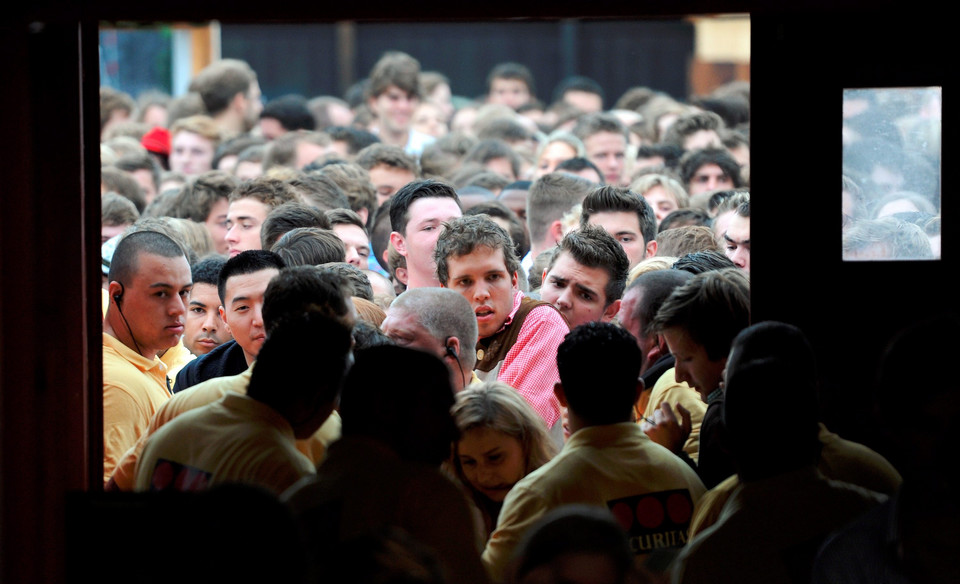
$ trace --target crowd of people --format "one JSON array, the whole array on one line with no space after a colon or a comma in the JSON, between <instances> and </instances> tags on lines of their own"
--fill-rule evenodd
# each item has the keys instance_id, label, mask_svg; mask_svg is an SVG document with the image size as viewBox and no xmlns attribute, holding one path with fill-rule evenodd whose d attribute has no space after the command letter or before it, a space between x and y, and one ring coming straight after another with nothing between
<instances>
[{"instance_id":1,"label":"crowd of people","mask_svg":"<svg viewBox=\"0 0 960 584\"><path fill-rule=\"evenodd\" d=\"M456 98L447 78L402 52L388 52L346 96L262 98L255 72L241 60L221 59L197 73L186 96L130 96L109 88L101 89L104 482L106 491L226 497L253 525L287 526L247 535L284 547L283 582L681 582L924 581L952 561L927 550L924 527L947 525L932 507L956 517L955 487L932 457L913 456L911 468L896 468L877 452L833 434L818 418L816 359L801 329L784 323L750 321L749 82L734 82L683 102L647 86L634 87L612 103L598 84L584 76L564 80L549 103L538 99L532 73L520 63L503 63L489 71L485 96ZM883 520L908 522L912 530L894 535L909 557L878 546L870 559L891 564L904 579L878 580L863 576L832 533L870 512L880 517L850 537L886 537ZM942 424L914 430L918 450L955 427L956 397L933 389L924 401ZM182 567L217 579L224 574L199 545L178 551ZM241 548L225 561L262 574L274 559ZM892 357L888 374L900 381L906 362ZM919 350L910 343L894 346L893 354Z\"/></svg>"}]
</instances>

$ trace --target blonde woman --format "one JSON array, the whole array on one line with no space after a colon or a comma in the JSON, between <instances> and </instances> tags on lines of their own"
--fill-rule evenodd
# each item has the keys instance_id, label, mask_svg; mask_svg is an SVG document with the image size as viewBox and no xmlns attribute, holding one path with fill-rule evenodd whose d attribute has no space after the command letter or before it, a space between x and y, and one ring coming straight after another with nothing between
<instances>
[{"instance_id":1,"label":"blonde woman","mask_svg":"<svg viewBox=\"0 0 960 584\"><path fill-rule=\"evenodd\" d=\"M541 418L516 390L503 382L489 381L470 385L458 394L452 412L461 435L460 440L454 444L450 465L455 475L472 495L473 500L483 519L486 538L493 532L504 499L509 491L519 480L551 459L556 452Z\"/></svg>"}]
</instances>

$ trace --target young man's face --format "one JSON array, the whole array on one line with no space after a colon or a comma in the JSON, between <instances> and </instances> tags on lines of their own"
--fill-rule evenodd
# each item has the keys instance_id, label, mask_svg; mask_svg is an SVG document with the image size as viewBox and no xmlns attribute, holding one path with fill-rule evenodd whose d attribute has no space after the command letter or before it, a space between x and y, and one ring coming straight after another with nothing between
<instances>
[{"instance_id":1,"label":"young man's face","mask_svg":"<svg viewBox=\"0 0 960 584\"><path fill-rule=\"evenodd\" d=\"M676 361L675 368L676 382L685 382L701 394L705 399L707 395L719 387L727 360L726 355L715 361L708 357L705 347L695 342L686 330L678 327L674 327L663 330L662 334L668 346Z\"/></svg>"},{"instance_id":2,"label":"young man's face","mask_svg":"<svg viewBox=\"0 0 960 584\"><path fill-rule=\"evenodd\" d=\"M652 208L654 211L658 226L664 217L679 208L675 199L662 185L657 185L646 191L642 196Z\"/></svg>"},{"instance_id":3,"label":"young man's face","mask_svg":"<svg viewBox=\"0 0 960 584\"><path fill-rule=\"evenodd\" d=\"M401 188L407 184L415 180L414 174L408 170L383 164L379 164L369 170L370 179L376 190L377 202L378 207L391 197Z\"/></svg>"},{"instance_id":4,"label":"young man's face","mask_svg":"<svg viewBox=\"0 0 960 584\"><path fill-rule=\"evenodd\" d=\"M409 131L412 121L412 116L419 102L419 98L394 85L390 85L380 95L370 98L369 105L376 116L378 125L388 133L403 133Z\"/></svg>"},{"instance_id":5,"label":"young man's face","mask_svg":"<svg viewBox=\"0 0 960 584\"><path fill-rule=\"evenodd\" d=\"M497 332L504 324L512 309L517 283L517 272L510 274L507 270L503 249L493 249L483 246L477 246L471 253L460 256L451 256L447 258L448 280L445 286L460 293L470 302L478 321L479 338L486 338Z\"/></svg>"},{"instance_id":6,"label":"young man's face","mask_svg":"<svg viewBox=\"0 0 960 584\"><path fill-rule=\"evenodd\" d=\"M562 251L552 267L545 274L540 292L541 299L556 306L566 318L571 328L590 322L610 322L620 308L620 300L608 304L605 290L609 280L609 275L603 267L588 267L576 261L568 251Z\"/></svg>"},{"instance_id":7,"label":"young man's face","mask_svg":"<svg viewBox=\"0 0 960 584\"><path fill-rule=\"evenodd\" d=\"M750 219L747 217L742 217L735 213L730 219L723 236L725 251L727 257L731 259L737 267L748 273L750 272Z\"/></svg>"},{"instance_id":8,"label":"young man's face","mask_svg":"<svg viewBox=\"0 0 960 584\"><path fill-rule=\"evenodd\" d=\"M362 269L366 269L368 256L370 251L370 242L365 230L353 224L335 224L331 228L339 238L343 241L346 251L346 262L354 265Z\"/></svg>"},{"instance_id":9,"label":"young man's face","mask_svg":"<svg viewBox=\"0 0 960 584\"><path fill-rule=\"evenodd\" d=\"M622 134L611 132L599 132L588 137L583 141L586 152L586 157L600 169L604 176L604 181L609 185L623 186L623 175L625 167L626 138Z\"/></svg>"},{"instance_id":10,"label":"young man's face","mask_svg":"<svg viewBox=\"0 0 960 584\"><path fill-rule=\"evenodd\" d=\"M221 318L219 310L220 302L216 285L204 283L195 283L190 295L188 311L186 315L184 339L184 345L193 354L199 356L207 353L224 342L230 339L230 335L227 331Z\"/></svg>"},{"instance_id":11,"label":"young man's face","mask_svg":"<svg viewBox=\"0 0 960 584\"><path fill-rule=\"evenodd\" d=\"M193 284L189 264L184 256L170 258L140 251L137 258L136 270L129 282L110 282L109 289L111 296L120 296L117 306L125 324L113 325L120 335L126 327L135 344L132 349L141 351L142 355L149 358L177 344L183 334L187 300Z\"/></svg>"},{"instance_id":12,"label":"young man's face","mask_svg":"<svg viewBox=\"0 0 960 584\"><path fill-rule=\"evenodd\" d=\"M243 350L248 364L253 363L266 337L262 314L264 294L270 280L280 272L276 269L270 268L247 274L240 274L229 277L226 282L225 291L225 304L220 307L220 314L229 331Z\"/></svg>"},{"instance_id":13,"label":"young man's face","mask_svg":"<svg viewBox=\"0 0 960 584\"><path fill-rule=\"evenodd\" d=\"M530 101L531 97L529 89L524 81L519 79L515 79L497 78L492 80L488 97L488 103L505 105L515 110Z\"/></svg>"},{"instance_id":14,"label":"young man's face","mask_svg":"<svg viewBox=\"0 0 960 584\"><path fill-rule=\"evenodd\" d=\"M225 255L229 253L229 245L226 239L228 228L228 224L227 219L229 207L229 201L225 198L220 198L213 205L204 224L210 234L214 244L215 250L218 254Z\"/></svg>"},{"instance_id":15,"label":"young man's face","mask_svg":"<svg viewBox=\"0 0 960 584\"><path fill-rule=\"evenodd\" d=\"M261 226L269 212L268 206L253 198L243 198L234 201L229 204L227 216L227 231L225 239L230 257L234 257L242 251L262 249L260 233Z\"/></svg>"},{"instance_id":16,"label":"young man's face","mask_svg":"<svg viewBox=\"0 0 960 584\"><path fill-rule=\"evenodd\" d=\"M461 209L452 197L425 197L416 200L410 205L407 212L408 220L404 234L392 232L391 240L399 253L406 257L408 278L413 286L423 285L425 281L436 282L436 266L433 255L443 223L462 216Z\"/></svg>"},{"instance_id":17,"label":"young man's face","mask_svg":"<svg viewBox=\"0 0 960 584\"><path fill-rule=\"evenodd\" d=\"M631 269L647 256L649 246L644 241L639 222L639 217L635 212L625 211L608 211L591 214L588 221L589 225L597 225L601 227L621 244L628 258ZM655 247L649 254L655 253Z\"/></svg>"},{"instance_id":18,"label":"young man's face","mask_svg":"<svg viewBox=\"0 0 960 584\"><path fill-rule=\"evenodd\" d=\"M688 192L691 196L699 193L722 189L733 189L734 185L731 177L724 172L717 164L707 163L700 167L691 178L688 185Z\"/></svg>"},{"instance_id":19,"label":"young man's face","mask_svg":"<svg viewBox=\"0 0 960 584\"><path fill-rule=\"evenodd\" d=\"M212 141L195 133L184 130L179 132L173 137L169 159L171 171L180 172L188 176L196 175L211 170L215 152L215 148Z\"/></svg>"}]
</instances>

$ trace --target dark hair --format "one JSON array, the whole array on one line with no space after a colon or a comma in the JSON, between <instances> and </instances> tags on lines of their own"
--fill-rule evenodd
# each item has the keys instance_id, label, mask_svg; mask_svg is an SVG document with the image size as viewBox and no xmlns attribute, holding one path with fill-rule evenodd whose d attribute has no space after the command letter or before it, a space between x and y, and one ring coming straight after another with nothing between
<instances>
[{"instance_id":1,"label":"dark hair","mask_svg":"<svg viewBox=\"0 0 960 584\"><path fill-rule=\"evenodd\" d=\"M240 180L235 176L225 171L213 170L201 174L189 180L181 187L172 204L171 216L189 219L201 223L206 222L215 204L221 200L228 200L230 194L240 185Z\"/></svg>"},{"instance_id":2,"label":"dark hair","mask_svg":"<svg viewBox=\"0 0 960 584\"><path fill-rule=\"evenodd\" d=\"M602 101L605 95L602 86L594 80L584 76L574 75L564 78L555 88L552 97L553 101L560 101L568 91L579 91L598 95Z\"/></svg>"},{"instance_id":3,"label":"dark hair","mask_svg":"<svg viewBox=\"0 0 960 584\"><path fill-rule=\"evenodd\" d=\"M217 284L219 296L222 304L226 306L226 287L228 279L237 275L250 274L268 269L282 270L285 266L284 261L275 253L264 250L246 250L227 260L220 271Z\"/></svg>"},{"instance_id":4,"label":"dark hair","mask_svg":"<svg viewBox=\"0 0 960 584\"><path fill-rule=\"evenodd\" d=\"M269 337L274 328L290 317L299 317L308 312L316 312L350 326L353 324L353 316L347 301L348 295L344 293L341 279L338 274L322 270L315 266L292 266L283 268L269 283L264 294L263 311L264 326Z\"/></svg>"},{"instance_id":5,"label":"dark hair","mask_svg":"<svg viewBox=\"0 0 960 584\"><path fill-rule=\"evenodd\" d=\"M269 212L261 226L261 240L262 248L270 250L283 235L296 228L307 227L313 227L323 229L330 229L330 223L324 212L310 205L298 202L291 202L279 206Z\"/></svg>"},{"instance_id":6,"label":"dark hair","mask_svg":"<svg viewBox=\"0 0 960 584\"><path fill-rule=\"evenodd\" d=\"M452 198L460 207L460 201L454 188L447 183L431 179L410 182L398 190L390 199L391 203L389 212L392 231L400 233L405 235L407 222L409 221L408 210L416 200L423 198Z\"/></svg>"},{"instance_id":7,"label":"dark hair","mask_svg":"<svg viewBox=\"0 0 960 584\"><path fill-rule=\"evenodd\" d=\"M671 267L671 269L685 271L696 275L709 271L730 268L735 268L736 264L722 252L715 250L705 250L686 254L678 258Z\"/></svg>"},{"instance_id":8,"label":"dark hair","mask_svg":"<svg viewBox=\"0 0 960 584\"><path fill-rule=\"evenodd\" d=\"M603 132L607 132L622 135L626 141L628 137L628 130L624 124L613 114L602 112L591 113L580 116L576 124L570 132L583 141L596 134Z\"/></svg>"},{"instance_id":9,"label":"dark hair","mask_svg":"<svg viewBox=\"0 0 960 584\"><path fill-rule=\"evenodd\" d=\"M739 164L727 150L722 148L705 148L689 151L680 158L679 165L680 176L684 185L688 185L698 170L707 164L715 164L729 177L733 183L734 188L740 188L744 186Z\"/></svg>"},{"instance_id":10,"label":"dark hair","mask_svg":"<svg viewBox=\"0 0 960 584\"><path fill-rule=\"evenodd\" d=\"M332 141L343 141L347 146L347 154L352 156L357 154L366 147L380 142L379 137L371 132L357 128L342 126L331 126L324 130L330 137Z\"/></svg>"},{"instance_id":11,"label":"dark hair","mask_svg":"<svg viewBox=\"0 0 960 584\"><path fill-rule=\"evenodd\" d=\"M342 240L331 230L312 227L302 227L290 230L279 238L271 248L288 266L303 265L318 265L330 262L343 262L346 258L346 251Z\"/></svg>"},{"instance_id":12,"label":"dark hair","mask_svg":"<svg viewBox=\"0 0 960 584\"><path fill-rule=\"evenodd\" d=\"M366 233L366 227L358 214L350 209L339 208L337 209L326 210L325 214L331 228L336 225L353 225L363 229Z\"/></svg>"},{"instance_id":13,"label":"dark hair","mask_svg":"<svg viewBox=\"0 0 960 584\"><path fill-rule=\"evenodd\" d=\"M220 256L214 255L202 259L192 265L191 268L193 283L196 284L202 283L214 286L218 286L220 273L227 260Z\"/></svg>"},{"instance_id":14,"label":"dark hair","mask_svg":"<svg viewBox=\"0 0 960 584\"><path fill-rule=\"evenodd\" d=\"M106 186L106 190L114 192L130 200L136 206L138 213L142 214L146 207L146 201L142 189L131 174L112 166L105 166L101 168L101 183Z\"/></svg>"},{"instance_id":15,"label":"dark hair","mask_svg":"<svg viewBox=\"0 0 960 584\"><path fill-rule=\"evenodd\" d=\"M582 226L588 225L590 216L597 213L608 212L631 212L637 215L639 228L645 245L656 239L657 231L657 225L654 211L644 198L636 193L625 188L608 185L597 188L583 200L580 221Z\"/></svg>"},{"instance_id":16,"label":"dark hair","mask_svg":"<svg viewBox=\"0 0 960 584\"><path fill-rule=\"evenodd\" d=\"M682 147L670 144L655 143L657 144L645 144L638 147L636 159L644 159L662 157L664 161L663 165L671 170L677 168L680 159L685 152Z\"/></svg>"},{"instance_id":17,"label":"dark hair","mask_svg":"<svg viewBox=\"0 0 960 584\"><path fill-rule=\"evenodd\" d=\"M450 411L454 403L454 395L451 387L449 370L439 358L424 351L391 345L380 345L356 352L356 360L345 381L339 409L343 420L343 437L358 436L368 437L388 446L404 460L422 462L437 467L449 456L451 443L458 439L459 434ZM417 372L415 375L395 375L385 384L383 377L383 371Z\"/></svg>"},{"instance_id":18,"label":"dark hair","mask_svg":"<svg viewBox=\"0 0 960 584\"><path fill-rule=\"evenodd\" d=\"M687 283L673 291L661 307L652 323L652 330L657 332L676 327L684 330L696 344L703 346L710 360L716 361L727 357L734 338L750 324L750 286L748 277L738 268L725 268L698 274Z\"/></svg>"},{"instance_id":19,"label":"dark hair","mask_svg":"<svg viewBox=\"0 0 960 584\"><path fill-rule=\"evenodd\" d=\"M723 406L723 422L729 450L742 480L747 481L771 477L799 468L816 464L821 447L818 437L819 432L815 386L786 359L774 357L738 363L736 369L728 370L725 385ZM770 435L771 431L780 437L775 445L769 441L756 439L758 435ZM770 392L770 380L777 380L777 391ZM775 419L765 414L771 411L781 412Z\"/></svg>"},{"instance_id":20,"label":"dark hair","mask_svg":"<svg viewBox=\"0 0 960 584\"><path fill-rule=\"evenodd\" d=\"M629 261L621 244L601 227L587 225L566 234L560 242L558 253L554 253L547 270L552 269L562 252L566 252L578 263L590 268L601 268L607 273L608 281L604 291L606 299L605 307L622 297L624 291L629 270Z\"/></svg>"},{"instance_id":21,"label":"dark hair","mask_svg":"<svg viewBox=\"0 0 960 584\"><path fill-rule=\"evenodd\" d=\"M342 381L348 369L348 360L352 343L351 328L338 321L316 312L307 312L293 317L289 317L273 326L257 355L257 365L252 371L247 392L248 396L266 404L283 414L298 414L306 412L291 412L290 408L303 408L305 404L331 404L337 400Z\"/></svg>"},{"instance_id":22,"label":"dark hair","mask_svg":"<svg viewBox=\"0 0 960 584\"><path fill-rule=\"evenodd\" d=\"M655 270L638 275L627 288L627 292L636 289L643 289L640 301L635 304L630 318L639 321L642 327L640 333L647 338L654 333L652 325L653 320L663 303L675 289L687 283L694 276L690 272L678 270Z\"/></svg>"},{"instance_id":23,"label":"dark hair","mask_svg":"<svg viewBox=\"0 0 960 584\"><path fill-rule=\"evenodd\" d=\"M599 184L604 185L604 174L597 165L585 157L578 156L561 161L555 168L554 173L560 173L564 171L572 173L578 173L587 169L593 170L599 178Z\"/></svg>"},{"instance_id":24,"label":"dark hair","mask_svg":"<svg viewBox=\"0 0 960 584\"><path fill-rule=\"evenodd\" d=\"M505 230L487 216L481 214L456 218L446 224L438 239L434 254L437 267L437 276L439 281L446 286L449 277L447 260L450 256L459 257L470 254L478 247L485 247L492 250L503 249L506 270L510 276L517 273L520 268L520 263L513 249L513 244Z\"/></svg>"},{"instance_id":25,"label":"dark hair","mask_svg":"<svg viewBox=\"0 0 960 584\"><path fill-rule=\"evenodd\" d=\"M700 131L713 131L717 133L718 138L721 129L725 126L721 117L715 113L708 111L697 111L679 116L674 123L669 126L660 143L683 147L687 137Z\"/></svg>"},{"instance_id":26,"label":"dark hair","mask_svg":"<svg viewBox=\"0 0 960 584\"><path fill-rule=\"evenodd\" d=\"M507 62L499 64L492 68L487 77L487 93L491 90L494 79L514 79L523 81L526 86L531 97L536 94L534 78L529 68L522 64L514 62Z\"/></svg>"},{"instance_id":27,"label":"dark hair","mask_svg":"<svg viewBox=\"0 0 960 584\"><path fill-rule=\"evenodd\" d=\"M369 279L363 270L352 264L340 261L342 262L331 262L319 265L320 270L329 271L337 274L348 289L349 295L364 299L373 302L374 293Z\"/></svg>"},{"instance_id":28,"label":"dark hair","mask_svg":"<svg viewBox=\"0 0 960 584\"><path fill-rule=\"evenodd\" d=\"M687 208L683 209L677 209L671 212L662 219L657 233L661 233L667 230L683 226L699 225L711 227L712 222L709 216L705 210L698 208Z\"/></svg>"},{"instance_id":29,"label":"dark hair","mask_svg":"<svg viewBox=\"0 0 960 584\"><path fill-rule=\"evenodd\" d=\"M420 98L420 88L419 84L420 64L416 59L405 53L397 51L387 51L376 63L368 76L369 81L365 88L365 98L376 97L383 93L392 85L397 87L412 97Z\"/></svg>"},{"instance_id":30,"label":"dark hair","mask_svg":"<svg viewBox=\"0 0 960 584\"><path fill-rule=\"evenodd\" d=\"M511 146L506 142L500 139L481 139L468 151L462 160L464 164L474 162L484 165L492 160L504 158L509 161L513 175L511 180L515 180L521 173L521 158ZM506 182L503 186L510 183Z\"/></svg>"},{"instance_id":31,"label":"dark hair","mask_svg":"<svg viewBox=\"0 0 960 584\"><path fill-rule=\"evenodd\" d=\"M297 191L286 181L268 176L261 176L241 182L229 196L228 200L232 202L245 198L251 198L258 201L272 209L286 203L299 201Z\"/></svg>"},{"instance_id":32,"label":"dark hair","mask_svg":"<svg viewBox=\"0 0 960 584\"><path fill-rule=\"evenodd\" d=\"M518 258L524 257L529 250L530 246L526 231L524 224L514 212L499 201L495 200L488 200L477 204L463 212L464 215L470 215L485 214L489 216L503 219L509 222L510 225L509 234L514 244L514 250Z\"/></svg>"},{"instance_id":33,"label":"dark hair","mask_svg":"<svg viewBox=\"0 0 960 584\"><path fill-rule=\"evenodd\" d=\"M108 280L129 285L139 266L139 254L145 253L168 258L186 257L183 248L173 239L159 232L145 230L131 233L122 237L119 241L111 258Z\"/></svg>"},{"instance_id":34,"label":"dark hair","mask_svg":"<svg viewBox=\"0 0 960 584\"><path fill-rule=\"evenodd\" d=\"M127 154L119 158L114 164L115 167L123 171L131 173L138 170L148 170L155 190L159 194L160 178L163 170L156 158L148 153L141 153L139 154Z\"/></svg>"},{"instance_id":35,"label":"dark hair","mask_svg":"<svg viewBox=\"0 0 960 584\"><path fill-rule=\"evenodd\" d=\"M560 379L569 409L592 425L619 423L629 421L637 393L637 385L642 359L642 354L633 336L624 329L612 323L590 322L573 328L559 346L557 352L557 363Z\"/></svg>"},{"instance_id":36,"label":"dark hair","mask_svg":"<svg viewBox=\"0 0 960 584\"><path fill-rule=\"evenodd\" d=\"M264 105L259 117L276 119L285 130L290 131L302 129L309 130L315 130L316 120L307 106L307 100L301 95L289 94L271 100Z\"/></svg>"}]
</instances>

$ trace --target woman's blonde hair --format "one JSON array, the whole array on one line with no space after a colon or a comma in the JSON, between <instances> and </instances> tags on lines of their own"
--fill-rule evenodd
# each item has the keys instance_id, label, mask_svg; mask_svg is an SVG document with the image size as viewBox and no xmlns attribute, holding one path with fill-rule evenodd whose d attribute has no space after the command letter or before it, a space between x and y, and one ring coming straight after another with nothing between
<instances>
[{"instance_id":1,"label":"woman's blonde hair","mask_svg":"<svg viewBox=\"0 0 960 584\"><path fill-rule=\"evenodd\" d=\"M550 460L555 455L555 447L548 434L544 422L523 397L514 388L503 382L495 381L472 384L457 394L455 403L451 411L461 435L470 430L478 428L488 428L502 433L518 440L521 445L525 459L525 474L532 472ZM469 484L464 476L455 444L454 449L453 464L456 474L465 484Z\"/></svg>"}]
</instances>

